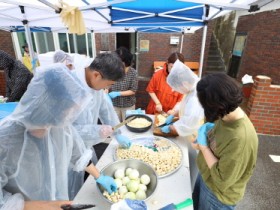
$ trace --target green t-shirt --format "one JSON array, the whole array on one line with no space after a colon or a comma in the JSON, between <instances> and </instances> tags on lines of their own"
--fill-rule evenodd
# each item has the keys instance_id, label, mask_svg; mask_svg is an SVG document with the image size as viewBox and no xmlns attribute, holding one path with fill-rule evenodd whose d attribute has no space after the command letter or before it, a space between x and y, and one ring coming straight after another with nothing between
<instances>
[{"instance_id":1,"label":"green t-shirt","mask_svg":"<svg viewBox=\"0 0 280 210\"><path fill-rule=\"evenodd\" d=\"M246 185L252 174L256 164L258 145L258 138L254 127L248 117L245 114L244 118L231 122L226 122L219 120L215 122L215 127L208 132L208 142L213 153L218 158L218 162L213 165L211 169L209 169L205 161L203 154L200 151L197 158L197 164L204 181L208 187L217 197L222 203L229 205L236 205L244 196Z\"/></svg>"}]
</instances>

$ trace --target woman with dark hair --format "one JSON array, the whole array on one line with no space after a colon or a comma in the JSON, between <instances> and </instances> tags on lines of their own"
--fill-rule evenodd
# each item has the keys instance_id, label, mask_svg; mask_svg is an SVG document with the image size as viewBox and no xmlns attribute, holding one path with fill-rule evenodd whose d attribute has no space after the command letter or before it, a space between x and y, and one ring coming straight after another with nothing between
<instances>
[{"instance_id":1,"label":"woman with dark hair","mask_svg":"<svg viewBox=\"0 0 280 210\"><path fill-rule=\"evenodd\" d=\"M208 122L201 126L198 132L197 141L192 144L194 148L200 150L197 159L197 163L200 173L197 178L193 194L194 204L194 209L204 210L213 209L217 210L222 209L234 209L236 205L244 196L246 186L252 174L256 164L258 145L258 138L253 125L243 110L239 107L243 98L241 89L234 79L223 73L213 73L202 78L197 85L197 94L201 104L204 109L205 117Z\"/></svg>"},{"instance_id":2,"label":"woman with dark hair","mask_svg":"<svg viewBox=\"0 0 280 210\"><path fill-rule=\"evenodd\" d=\"M166 80L176 60L179 59L183 64L184 62L184 57L181 53L175 52L168 57L167 63L164 64L164 68L155 72L148 85L146 89L147 93L148 92L151 97L151 99L146 109L146 113L149 114L154 114L161 111L168 112L168 114L173 114L172 110L176 104L182 100L183 96L184 95L180 93L172 90L172 88L168 85Z\"/></svg>"}]
</instances>

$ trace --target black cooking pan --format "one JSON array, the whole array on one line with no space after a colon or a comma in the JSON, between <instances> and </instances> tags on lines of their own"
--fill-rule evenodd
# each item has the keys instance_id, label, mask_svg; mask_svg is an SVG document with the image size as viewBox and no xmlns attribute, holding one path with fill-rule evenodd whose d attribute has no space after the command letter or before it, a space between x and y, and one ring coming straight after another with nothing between
<instances>
[{"instance_id":1,"label":"black cooking pan","mask_svg":"<svg viewBox=\"0 0 280 210\"><path fill-rule=\"evenodd\" d=\"M127 124L125 124L128 130L132 132L139 133L148 131L151 127L153 123L152 119L149 116L141 114L132 114L134 115L130 115L127 117L126 118L126 119L131 117L131 116L135 116L136 118L134 120L138 118L142 118L146 119L150 122L152 123L149 126L141 128L138 128L132 127Z\"/></svg>"}]
</instances>

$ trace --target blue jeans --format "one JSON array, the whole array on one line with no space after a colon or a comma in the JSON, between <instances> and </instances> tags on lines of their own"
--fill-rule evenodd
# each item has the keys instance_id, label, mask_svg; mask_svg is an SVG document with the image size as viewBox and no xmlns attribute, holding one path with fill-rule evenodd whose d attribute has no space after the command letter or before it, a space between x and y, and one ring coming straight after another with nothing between
<instances>
[{"instance_id":1,"label":"blue jeans","mask_svg":"<svg viewBox=\"0 0 280 210\"><path fill-rule=\"evenodd\" d=\"M230 206L232 205L227 205L220 202L217 198L208 188L204 182L200 174L198 174L194 189L193 194L193 202L194 210L234 210L235 206L236 205Z\"/></svg>"}]
</instances>

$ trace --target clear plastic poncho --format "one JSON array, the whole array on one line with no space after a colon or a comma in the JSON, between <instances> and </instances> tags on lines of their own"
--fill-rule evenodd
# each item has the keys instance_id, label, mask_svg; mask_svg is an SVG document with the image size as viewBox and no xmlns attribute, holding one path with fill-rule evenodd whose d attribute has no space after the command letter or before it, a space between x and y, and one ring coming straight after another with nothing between
<instances>
[{"instance_id":1,"label":"clear plastic poncho","mask_svg":"<svg viewBox=\"0 0 280 210\"><path fill-rule=\"evenodd\" d=\"M176 91L186 95L185 96L175 109L179 110L179 120L173 124L177 132L181 136L188 136L196 132L200 126L203 122L204 118L204 111L198 99L196 90L196 86L199 79L193 72L193 71L181 62L178 59L174 64L172 68L170 73L167 78L167 83Z\"/></svg>"},{"instance_id":2,"label":"clear plastic poncho","mask_svg":"<svg viewBox=\"0 0 280 210\"><path fill-rule=\"evenodd\" d=\"M87 150L83 142L75 129L72 125L73 122L89 102L89 94L80 83L78 83L69 70L62 64L55 64L44 68L37 68L37 72L35 76L32 80L14 112L9 116L0 122L0 183L1 187L0 196L0 209L13 210L23 209L24 204L23 199L28 200L68 200L68 184L69 170L81 171L85 169L92 155L92 150ZM41 134L35 136L36 132Z\"/></svg>"},{"instance_id":3,"label":"clear plastic poncho","mask_svg":"<svg viewBox=\"0 0 280 210\"><path fill-rule=\"evenodd\" d=\"M99 135L100 131L102 125L98 125L98 119L100 119L101 123L105 125L109 125L114 126L120 123L119 119L113 107L112 102L108 100L108 96L106 94L103 90L95 90L89 87L86 82L85 77L85 68L81 69L76 69L74 72L87 90L91 93L91 98L90 102L78 118L73 124L83 139L87 147L92 147L92 146L104 141L104 139Z\"/></svg>"}]
</instances>

